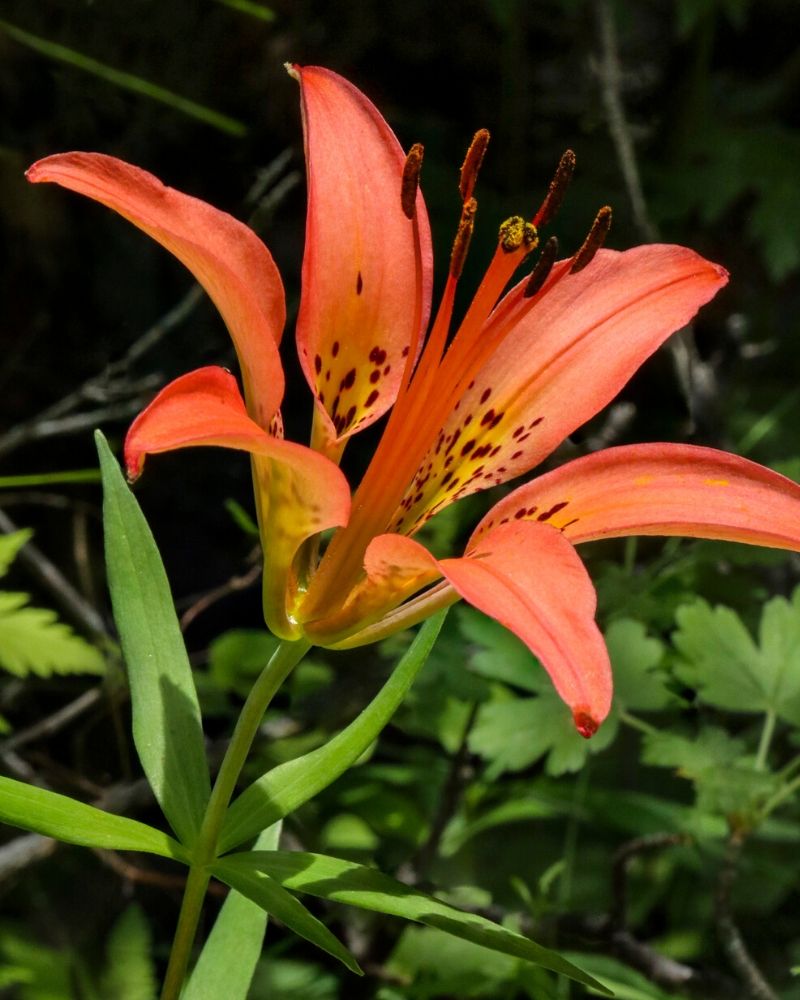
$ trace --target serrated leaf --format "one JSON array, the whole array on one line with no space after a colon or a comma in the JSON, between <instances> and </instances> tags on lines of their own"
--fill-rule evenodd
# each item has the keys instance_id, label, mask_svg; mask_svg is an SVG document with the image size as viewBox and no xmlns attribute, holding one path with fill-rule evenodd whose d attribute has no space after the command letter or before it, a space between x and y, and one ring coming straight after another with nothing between
<instances>
[{"instance_id":1,"label":"serrated leaf","mask_svg":"<svg viewBox=\"0 0 800 1000\"><path fill-rule=\"evenodd\" d=\"M138 905L134 904L126 909L114 926L110 934L106 949L107 955L106 968L102 977L101 990L103 996L112 997L116 1000L155 1000L157 993L156 971L152 953L152 934L145 915Z\"/></svg>"},{"instance_id":2,"label":"serrated leaf","mask_svg":"<svg viewBox=\"0 0 800 1000\"><path fill-rule=\"evenodd\" d=\"M524 644L498 622L470 608L458 608L458 623L464 639L478 647L469 651L469 666L472 671L488 679L500 681L523 690L536 693L547 690L550 682L540 663Z\"/></svg>"},{"instance_id":3,"label":"serrated leaf","mask_svg":"<svg viewBox=\"0 0 800 1000\"><path fill-rule=\"evenodd\" d=\"M356 960L339 940L292 895L275 880L252 864L239 862L245 855L232 855L216 862L211 869L215 876L274 916L297 934L338 959L351 971L361 975L361 970ZM257 852L269 854L273 852Z\"/></svg>"},{"instance_id":4,"label":"serrated leaf","mask_svg":"<svg viewBox=\"0 0 800 1000\"><path fill-rule=\"evenodd\" d=\"M53 837L66 842L85 846L109 849L142 851L184 861L186 856L181 846L165 833L141 822L110 813L60 794L5 777L0 777L0 822Z\"/></svg>"},{"instance_id":5,"label":"serrated leaf","mask_svg":"<svg viewBox=\"0 0 800 1000\"><path fill-rule=\"evenodd\" d=\"M424 623L410 647L378 694L353 722L322 747L300 757L277 766L253 783L234 801L227 813L220 838L220 853L230 850L290 813L329 785L355 762L376 738L392 716L424 664L438 635L446 614L443 610Z\"/></svg>"},{"instance_id":6,"label":"serrated leaf","mask_svg":"<svg viewBox=\"0 0 800 1000\"><path fill-rule=\"evenodd\" d=\"M27 606L28 594L0 592L0 666L17 676L24 677L32 673L42 677L72 674L102 674L105 670L105 662L99 650L78 635L67 625L59 621L55 611Z\"/></svg>"},{"instance_id":7,"label":"serrated leaf","mask_svg":"<svg viewBox=\"0 0 800 1000\"><path fill-rule=\"evenodd\" d=\"M168 582L158 549L140 507L127 485L103 435L95 433L103 479L105 543L109 583L115 617L128 670L131 692L134 742L145 773L164 814L183 843L190 844L197 835L211 790L198 701L189 660L179 627Z\"/></svg>"},{"instance_id":8,"label":"serrated leaf","mask_svg":"<svg viewBox=\"0 0 800 1000\"><path fill-rule=\"evenodd\" d=\"M182 1000L245 1000L262 950L268 915L261 906L233 889L226 899L181 996ZM281 822L262 832L255 844L257 850L277 849L280 834Z\"/></svg>"},{"instance_id":9,"label":"serrated leaf","mask_svg":"<svg viewBox=\"0 0 800 1000\"><path fill-rule=\"evenodd\" d=\"M796 725L800 725L800 586L794 592L790 602L780 596L771 600L764 606L759 629L759 638L761 650L761 667L759 679L764 692L766 705L779 716Z\"/></svg>"},{"instance_id":10,"label":"serrated leaf","mask_svg":"<svg viewBox=\"0 0 800 1000\"><path fill-rule=\"evenodd\" d=\"M460 938L527 961L608 993L601 984L555 951L543 947L526 937L475 914L464 913L426 894L422 893L375 870L352 862L317 854L279 851L275 852L248 852L232 855L220 861L217 866L228 876L235 872L268 876L284 887L334 901L400 917L434 927Z\"/></svg>"},{"instance_id":11,"label":"serrated leaf","mask_svg":"<svg viewBox=\"0 0 800 1000\"><path fill-rule=\"evenodd\" d=\"M615 704L634 711L655 711L675 701L666 684L667 676L657 669L664 656L665 646L661 641L649 636L643 623L629 619L620 618L611 623L604 634L613 669Z\"/></svg>"},{"instance_id":12,"label":"serrated leaf","mask_svg":"<svg viewBox=\"0 0 800 1000\"><path fill-rule=\"evenodd\" d=\"M27 543L33 535L32 529L23 529L4 535L0 535L0 576L5 575L20 549Z\"/></svg>"},{"instance_id":13,"label":"serrated leaf","mask_svg":"<svg viewBox=\"0 0 800 1000\"><path fill-rule=\"evenodd\" d=\"M616 736L619 721L613 712L594 737L587 741L576 732L569 710L553 690L545 690L536 698L510 698L494 701L481 706L468 740L470 750L488 760L487 780L493 780L506 771L517 771L525 769L546 755L545 770L553 776L579 770L585 763L588 756L606 748Z\"/></svg>"},{"instance_id":14,"label":"serrated leaf","mask_svg":"<svg viewBox=\"0 0 800 1000\"><path fill-rule=\"evenodd\" d=\"M760 665L759 652L746 628L737 614L729 608L722 606L712 608L700 598L695 603L682 606L676 614L678 629L672 636L673 643L682 656L675 669L680 680L697 690L703 701L728 710L756 712L764 711L766 707L759 675Z\"/></svg>"}]
</instances>

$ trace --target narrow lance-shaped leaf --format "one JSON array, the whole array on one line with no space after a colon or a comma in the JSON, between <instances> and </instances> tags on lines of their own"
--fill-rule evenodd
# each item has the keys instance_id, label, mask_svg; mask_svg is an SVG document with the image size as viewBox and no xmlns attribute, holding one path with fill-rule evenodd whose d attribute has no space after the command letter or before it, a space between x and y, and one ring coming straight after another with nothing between
<instances>
[{"instance_id":1,"label":"narrow lance-shaped leaf","mask_svg":"<svg viewBox=\"0 0 800 1000\"><path fill-rule=\"evenodd\" d=\"M353 764L377 737L394 713L427 659L441 628L447 610L435 614L424 624L386 683L373 700L352 723L321 748L273 768L246 789L231 806L221 833L220 852L228 851L247 840L260 830L292 812L330 784Z\"/></svg>"},{"instance_id":2,"label":"narrow lance-shaped leaf","mask_svg":"<svg viewBox=\"0 0 800 1000\"><path fill-rule=\"evenodd\" d=\"M0 822L49 836L68 843L97 848L119 850L132 850L155 854L184 861L186 856L181 846L165 833L141 822L113 814L63 795L5 777L0 777Z\"/></svg>"},{"instance_id":3,"label":"narrow lance-shaped leaf","mask_svg":"<svg viewBox=\"0 0 800 1000\"><path fill-rule=\"evenodd\" d=\"M541 946L525 936L496 924L478 915L463 912L366 866L328 856L301 852L241 852L219 861L214 868L215 874L232 884L234 878L255 880L268 877L286 888L342 903L397 916L443 930L455 936L502 953L526 960L594 988L606 995L611 993L597 981L556 952Z\"/></svg>"},{"instance_id":4,"label":"narrow lance-shaped leaf","mask_svg":"<svg viewBox=\"0 0 800 1000\"><path fill-rule=\"evenodd\" d=\"M246 1000L254 972L262 950L268 914L260 905L232 889L222 907L180 1000L218 1000L223 996L228 1000ZM281 825L280 821L263 831L256 842L256 850L273 850L278 847Z\"/></svg>"},{"instance_id":5,"label":"narrow lance-shaped leaf","mask_svg":"<svg viewBox=\"0 0 800 1000\"><path fill-rule=\"evenodd\" d=\"M338 959L351 971L361 975L361 970L356 960L338 939L290 893L276 881L250 864L229 863L227 858L216 863L212 868L213 874L237 891L277 918L292 931ZM270 856L275 852L263 852Z\"/></svg>"},{"instance_id":6,"label":"narrow lance-shaped leaf","mask_svg":"<svg viewBox=\"0 0 800 1000\"><path fill-rule=\"evenodd\" d=\"M113 607L128 672L131 691L134 741L145 773L166 817L180 839L189 845L198 831L210 792L210 785L198 701L188 657L178 623L167 578L153 536L101 433L96 436L103 478L106 559Z\"/></svg>"}]
</instances>

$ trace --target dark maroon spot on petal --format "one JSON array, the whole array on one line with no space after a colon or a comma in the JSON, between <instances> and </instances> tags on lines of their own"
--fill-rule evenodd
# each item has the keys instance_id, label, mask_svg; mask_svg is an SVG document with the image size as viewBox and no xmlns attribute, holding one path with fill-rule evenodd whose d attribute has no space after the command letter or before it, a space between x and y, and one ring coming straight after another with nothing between
<instances>
[{"instance_id":1,"label":"dark maroon spot on petal","mask_svg":"<svg viewBox=\"0 0 800 1000\"><path fill-rule=\"evenodd\" d=\"M563 532L569 527L575 523L579 522L579 518L574 518L560 527L560 531Z\"/></svg>"},{"instance_id":2,"label":"dark maroon spot on petal","mask_svg":"<svg viewBox=\"0 0 800 1000\"><path fill-rule=\"evenodd\" d=\"M514 460L522 456L523 452L522 450L517 450L519 451L516 451L511 455L511 459Z\"/></svg>"},{"instance_id":3,"label":"dark maroon spot on petal","mask_svg":"<svg viewBox=\"0 0 800 1000\"><path fill-rule=\"evenodd\" d=\"M325 399L324 393L320 391L319 398L318 396L320 403L324 405Z\"/></svg>"},{"instance_id":4,"label":"dark maroon spot on petal","mask_svg":"<svg viewBox=\"0 0 800 1000\"><path fill-rule=\"evenodd\" d=\"M529 430L539 425L543 421L544 417L540 416L532 421L528 426Z\"/></svg>"},{"instance_id":5,"label":"dark maroon spot on petal","mask_svg":"<svg viewBox=\"0 0 800 1000\"><path fill-rule=\"evenodd\" d=\"M332 370L328 369L325 374L325 379L326 383L330 381L331 371Z\"/></svg>"},{"instance_id":6,"label":"dark maroon spot on petal","mask_svg":"<svg viewBox=\"0 0 800 1000\"><path fill-rule=\"evenodd\" d=\"M374 384L378 382L381 377L380 370L375 369L371 373L369 379L370 383Z\"/></svg>"},{"instance_id":7,"label":"dark maroon spot on petal","mask_svg":"<svg viewBox=\"0 0 800 1000\"><path fill-rule=\"evenodd\" d=\"M356 368L351 368L345 375L340 384L340 390L348 390L352 388L356 379Z\"/></svg>"},{"instance_id":8,"label":"dark maroon spot on petal","mask_svg":"<svg viewBox=\"0 0 800 1000\"><path fill-rule=\"evenodd\" d=\"M522 508L514 513L514 518L520 520L526 516L526 508Z\"/></svg>"},{"instance_id":9,"label":"dark maroon spot on petal","mask_svg":"<svg viewBox=\"0 0 800 1000\"><path fill-rule=\"evenodd\" d=\"M356 415L356 406L351 406L347 412L345 422L348 426L352 423Z\"/></svg>"},{"instance_id":10,"label":"dark maroon spot on petal","mask_svg":"<svg viewBox=\"0 0 800 1000\"><path fill-rule=\"evenodd\" d=\"M379 397L379 391L376 389L370 393L365 402L366 407L372 406Z\"/></svg>"},{"instance_id":11,"label":"dark maroon spot on petal","mask_svg":"<svg viewBox=\"0 0 800 1000\"><path fill-rule=\"evenodd\" d=\"M391 370L391 365L387 364L383 370L383 375L385 376L389 374Z\"/></svg>"},{"instance_id":12,"label":"dark maroon spot on petal","mask_svg":"<svg viewBox=\"0 0 800 1000\"><path fill-rule=\"evenodd\" d=\"M495 417L495 412L493 408L489 408L486 412L481 420L481 426L491 424Z\"/></svg>"},{"instance_id":13,"label":"dark maroon spot on petal","mask_svg":"<svg viewBox=\"0 0 800 1000\"><path fill-rule=\"evenodd\" d=\"M334 341L331 348L331 353L333 358L336 358L339 352L339 348L340 346L338 341Z\"/></svg>"},{"instance_id":14,"label":"dark maroon spot on petal","mask_svg":"<svg viewBox=\"0 0 800 1000\"><path fill-rule=\"evenodd\" d=\"M505 413L501 413L496 415L489 426L490 430L495 428L499 424L503 417Z\"/></svg>"},{"instance_id":15,"label":"dark maroon spot on petal","mask_svg":"<svg viewBox=\"0 0 800 1000\"><path fill-rule=\"evenodd\" d=\"M521 425L515 428L512 434L512 437L515 438L519 437L525 430L525 427Z\"/></svg>"},{"instance_id":16,"label":"dark maroon spot on petal","mask_svg":"<svg viewBox=\"0 0 800 1000\"><path fill-rule=\"evenodd\" d=\"M363 279L361 271L359 270L357 275L356 288L357 295L361 295L363 288Z\"/></svg>"},{"instance_id":17,"label":"dark maroon spot on petal","mask_svg":"<svg viewBox=\"0 0 800 1000\"><path fill-rule=\"evenodd\" d=\"M464 419L464 427L468 426L471 422L473 418L473 414L469 413Z\"/></svg>"},{"instance_id":18,"label":"dark maroon spot on petal","mask_svg":"<svg viewBox=\"0 0 800 1000\"><path fill-rule=\"evenodd\" d=\"M491 388L485 389L480 398L480 405L484 404L488 399L491 394Z\"/></svg>"},{"instance_id":19,"label":"dark maroon spot on petal","mask_svg":"<svg viewBox=\"0 0 800 1000\"><path fill-rule=\"evenodd\" d=\"M467 388L468 388L468 390L473 388L475 384L475 380L473 379L469 384Z\"/></svg>"},{"instance_id":20,"label":"dark maroon spot on petal","mask_svg":"<svg viewBox=\"0 0 800 1000\"><path fill-rule=\"evenodd\" d=\"M315 355L314 364L317 375L321 374L322 368L322 357L318 354Z\"/></svg>"},{"instance_id":21,"label":"dark maroon spot on petal","mask_svg":"<svg viewBox=\"0 0 800 1000\"><path fill-rule=\"evenodd\" d=\"M387 352L378 346L374 346L370 352L368 359L377 365L383 365L386 360Z\"/></svg>"},{"instance_id":22,"label":"dark maroon spot on petal","mask_svg":"<svg viewBox=\"0 0 800 1000\"><path fill-rule=\"evenodd\" d=\"M416 504L420 502L424 494L420 491L414 496L413 503Z\"/></svg>"},{"instance_id":23,"label":"dark maroon spot on petal","mask_svg":"<svg viewBox=\"0 0 800 1000\"><path fill-rule=\"evenodd\" d=\"M451 455L448 455L446 459L444 464L445 468L449 467L452 463L454 461L454 457L451 453Z\"/></svg>"},{"instance_id":24,"label":"dark maroon spot on petal","mask_svg":"<svg viewBox=\"0 0 800 1000\"><path fill-rule=\"evenodd\" d=\"M402 353L402 357L404 358L408 356L410 350L409 346L405 346L407 347L404 347Z\"/></svg>"},{"instance_id":25,"label":"dark maroon spot on petal","mask_svg":"<svg viewBox=\"0 0 800 1000\"><path fill-rule=\"evenodd\" d=\"M334 399L331 411L332 416L335 418L337 413L340 401L340 397L338 393Z\"/></svg>"},{"instance_id":26,"label":"dark maroon spot on petal","mask_svg":"<svg viewBox=\"0 0 800 1000\"><path fill-rule=\"evenodd\" d=\"M476 441L475 439L471 439L461 448L461 455L465 456L475 447Z\"/></svg>"},{"instance_id":27,"label":"dark maroon spot on petal","mask_svg":"<svg viewBox=\"0 0 800 1000\"><path fill-rule=\"evenodd\" d=\"M532 516L536 511L538 509L536 505L533 505L527 509L527 516Z\"/></svg>"},{"instance_id":28,"label":"dark maroon spot on petal","mask_svg":"<svg viewBox=\"0 0 800 1000\"><path fill-rule=\"evenodd\" d=\"M495 447L490 451L490 457L495 457L501 450L501 446L499 445Z\"/></svg>"},{"instance_id":29,"label":"dark maroon spot on petal","mask_svg":"<svg viewBox=\"0 0 800 1000\"><path fill-rule=\"evenodd\" d=\"M453 474L452 470L446 473L442 479L441 483L444 487L451 479Z\"/></svg>"},{"instance_id":30,"label":"dark maroon spot on petal","mask_svg":"<svg viewBox=\"0 0 800 1000\"><path fill-rule=\"evenodd\" d=\"M568 500L554 504L550 509L543 512L537 518L538 521L545 521L564 508L568 505Z\"/></svg>"}]
</instances>

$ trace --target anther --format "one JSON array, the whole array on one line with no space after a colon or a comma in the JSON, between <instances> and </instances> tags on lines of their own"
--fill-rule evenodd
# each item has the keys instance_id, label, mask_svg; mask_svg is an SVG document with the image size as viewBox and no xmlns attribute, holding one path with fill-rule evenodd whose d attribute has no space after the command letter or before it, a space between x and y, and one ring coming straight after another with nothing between
<instances>
[{"instance_id":1,"label":"anther","mask_svg":"<svg viewBox=\"0 0 800 1000\"><path fill-rule=\"evenodd\" d=\"M538 226L545 226L550 222L559 209L573 174L576 163L575 153L571 149L567 149L563 154L551 182L546 196L533 221Z\"/></svg>"},{"instance_id":2,"label":"anther","mask_svg":"<svg viewBox=\"0 0 800 1000\"><path fill-rule=\"evenodd\" d=\"M490 133L485 128L476 132L468 149L460 171L459 191L463 203L472 197L477 178L490 138Z\"/></svg>"},{"instance_id":3,"label":"anther","mask_svg":"<svg viewBox=\"0 0 800 1000\"><path fill-rule=\"evenodd\" d=\"M602 246L610 229L612 217L612 210L610 206L604 206L599 210L590 230L580 248L574 257L570 270L571 274L577 273L586 267L592 260L597 252Z\"/></svg>"},{"instance_id":4,"label":"anther","mask_svg":"<svg viewBox=\"0 0 800 1000\"><path fill-rule=\"evenodd\" d=\"M512 216L500 224L498 238L500 247L506 253L514 252L524 245L527 253L533 250L538 243L538 234L535 226L531 223L527 222L520 216Z\"/></svg>"},{"instance_id":5,"label":"anther","mask_svg":"<svg viewBox=\"0 0 800 1000\"><path fill-rule=\"evenodd\" d=\"M533 269L522 295L527 298L533 297L543 286L552 269L558 254L558 239L553 236L548 239L543 248L539 258Z\"/></svg>"},{"instance_id":6,"label":"anther","mask_svg":"<svg viewBox=\"0 0 800 1000\"><path fill-rule=\"evenodd\" d=\"M456 281L460 278L474 229L474 219L477 208L477 201L473 198L469 198L463 205L461 217L451 252L450 265L450 274Z\"/></svg>"},{"instance_id":7,"label":"anther","mask_svg":"<svg viewBox=\"0 0 800 1000\"><path fill-rule=\"evenodd\" d=\"M408 219L413 219L416 214L416 199L424 151L424 147L419 143L415 143L408 152L404 166L401 184L401 201L402 211Z\"/></svg>"}]
</instances>

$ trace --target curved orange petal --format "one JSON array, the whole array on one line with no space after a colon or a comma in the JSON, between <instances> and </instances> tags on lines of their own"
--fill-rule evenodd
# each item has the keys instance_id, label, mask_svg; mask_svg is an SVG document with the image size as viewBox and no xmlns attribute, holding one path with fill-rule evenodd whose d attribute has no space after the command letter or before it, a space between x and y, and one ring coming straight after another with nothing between
<instances>
[{"instance_id":1,"label":"curved orange petal","mask_svg":"<svg viewBox=\"0 0 800 1000\"><path fill-rule=\"evenodd\" d=\"M428 512L440 509L452 500L505 481L534 467L571 433L611 401L646 358L673 332L685 324L727 282L727 272L686 248L655 244L621 252L600 250L591 264L577 274L561 274L563 265L556 265L554 277L532 303L524 297L525 280L513 289L498 306L482 334L487 340L498 335L497 325L506 331L496 350L475 377L443 428L439 438L421 466L426 477L424 491L414 485L406 498L414 502L402 513L402 530L412 530Z\"/></svg>"},{"instance_id":2,"label":"curved orange petal","mask_svg":"<svg viewBox=\"0 0 800 1000\"><path fill-rule=\"evenodd\" d=\"M301 364L332 438L344 438L375 421L394 403L410 345L429 316L432 279L432 252L427 214L421 193L417 192L416 224L406 217L401 206L401 182L406 158L395 136L372 102L346 80L331 71L317 67L292 67L290 71L300 82L308 177L308 207L302 293L297 328L298 347Z\"/></svg>"},{"instance_id":3,"label":"curved orange petal","mask_svg":"<svg viewBox=\"0 0 800 1000\"><path fill-rule=\"evenodd\" d=\"M472 536L476 542L487 533L491 535L499 524L528 520L547 522L560 530L574 544L600 538L631 535L677 535L728 540L800 551L800 485L762 466L729 453L699 446L671 444L646 444L610 448L573 461L513 491L489 511Z\"/></svg>"},{"instance_id":4,"label":"curved orange petal","mask_svg":"<svg viewBox=\"0 0 800 1000\"><path fill-rule=\"evenodd\" d=\"M293 563L300 545L313 534L347 523L350 505L349 487L343 474L335 464L312 449L268 435L248 415L234 377L222 368L206 367L180 377L164 388L134 422L125 441L125 462L130 476L140 474L145 455L192 446L214 445L246 451L253 456L256 495L265 561L264 591L266 624L279 635L294 636L296 630L289 621L286 601L293 584Z\"/></svg>"},{"instance_id":5,"label":"curved orange petal","mask_svg":"<svg viewBox=\"0 0 800 1000\"><path fill-rule=\"evenodd\" d=\"M53 182L94 199L122 215L173 253L192 273L209 294L222 315L235 344L244 379L249 409L255 420L265 429L282 400L283 376L277 348L285 321L284 293L280 276L267 248L245 224L199 200L167 187L151 174L115 158L95 153L73 152L47 157L31 166L26 175L31 182Z\"/></svg>"},{"instance_id":6,"label":"curved orange petal","mask_svg":"<svg viewBox=\"0 0 800 1000\"><path fill-rule=\"evenodd\" d=\"M406 580L419 579L437 569L461 597L508 628L524 642L541 661L558 692L571 709L578 729L584 737L593 734L610 709L612 686L609 657L601 634L594 621L596 597L593 585L573 546L557 532L544 524L514 523L501 525L481 538L463 558L436 560L421 544L401 535L381 535L372 541L364 564L378 585L384 579Z\"/></svg>"}]
</instances>

